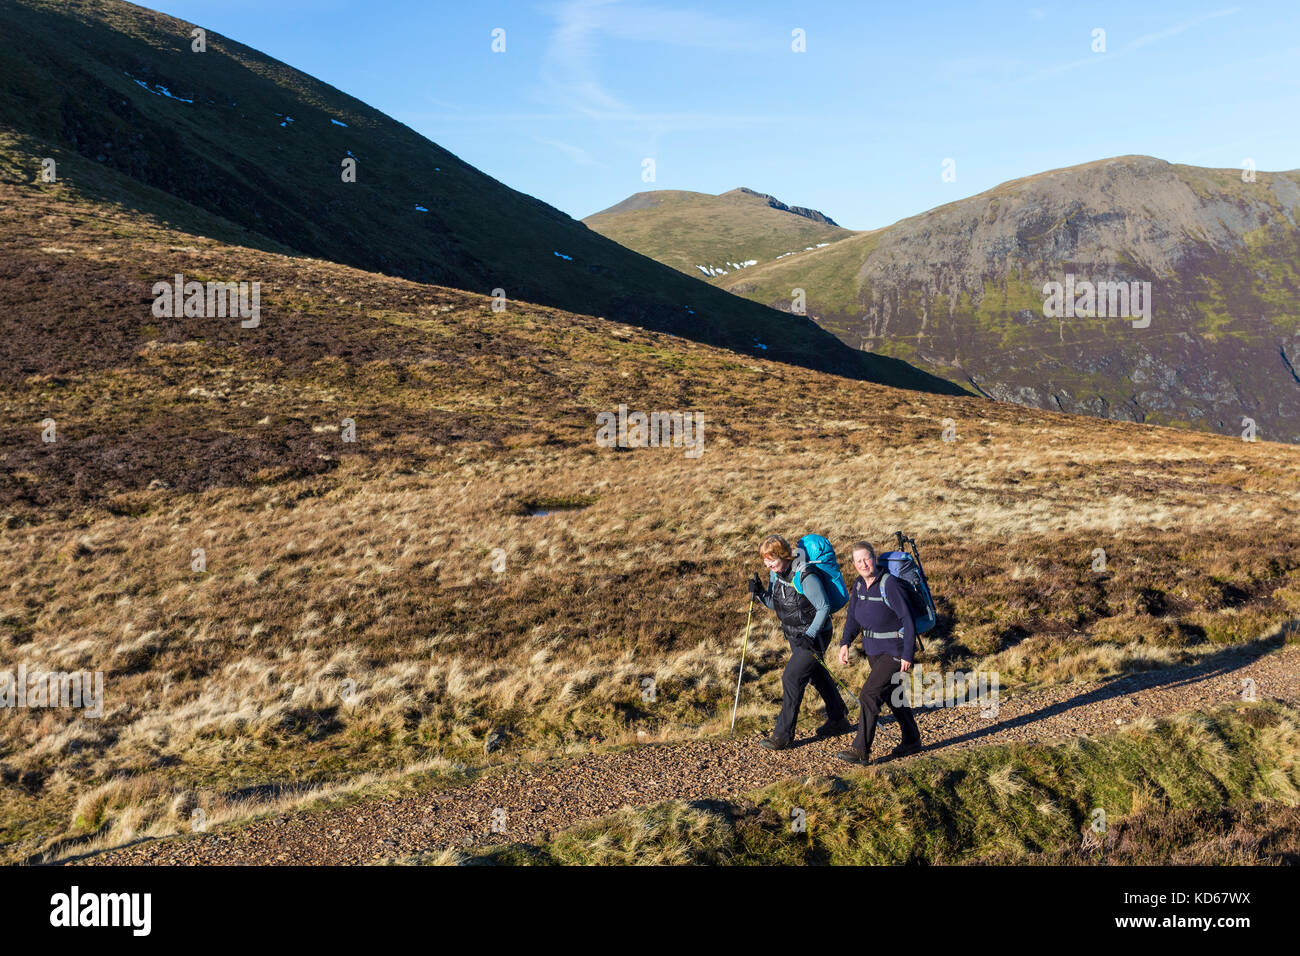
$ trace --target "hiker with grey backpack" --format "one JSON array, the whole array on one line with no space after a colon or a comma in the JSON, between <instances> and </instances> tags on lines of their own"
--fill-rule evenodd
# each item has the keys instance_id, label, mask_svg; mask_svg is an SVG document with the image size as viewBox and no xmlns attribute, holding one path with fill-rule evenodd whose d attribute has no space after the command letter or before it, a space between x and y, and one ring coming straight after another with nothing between
<instances>
[{"instance_id":1,"label":"hiker with grey backpack","mask_svg":"<svg viewBox=\"0 0 1300 956\"><path fill-rule=\"evenodd\" d=\"M830 543L821 535L804 535L793 549L780 535L770 535L761 545L760 554L769 572L766 588L756 573L749 581L750 594L776 613L791 648L791 656L782 674L783 702L772 734L760 744L770 750L784 750L793 745L797 718L807 684L812 683L824 701L827 721L816 730L818 738L852 732L847 710L823 657L832 637L832 615L847 602L847 591Z\"/></svg>"},{"instance_id":2,"label":"hiker with grey backpack","mask_svg":"<svg viewBox=\"0 0 1300 956\"><path fill-rule=\"evenodd\" d=\"M897 532L899 550L882 555L880 561L870 543L859 541L853 547L853 565L860 574L850 590L847 613L839 653L840 665L849 665L849 645L861 633L862 649L872 668L859 696L860 709L857 734L849 749L835 755L853 764L868 763L881 708L887 701L898 722L903 740L878 762L907 756L923 749L920 733L910 707L902 704L901 679L910 670L919 647L919 633L930 630L936 622L934 606L915 548L915 541ZM908 541L913 546L911 555L905 550Z\"/></svg>"}]
</instances>

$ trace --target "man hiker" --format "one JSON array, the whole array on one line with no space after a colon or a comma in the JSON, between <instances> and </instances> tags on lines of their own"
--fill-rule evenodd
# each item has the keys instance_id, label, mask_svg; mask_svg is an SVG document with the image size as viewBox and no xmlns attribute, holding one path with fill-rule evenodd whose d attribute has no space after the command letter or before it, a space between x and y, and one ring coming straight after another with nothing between
<instances>
[{"instance_id":1,"label":"man hiker","mask_svg":"<svg viewBox=\"0 0 1300 956\"><path fill-rule=\"evenodd\" d=\"M857 734L849 750L839 752L836 756L851 763L864 764L868 762L881 706L888 701L901 729L902 742L878 762L917 753L922 747L921 738L911 709L896 701L892 694L897 687L900 701L902 690L894 676L911 670L916 642L915 626L901 583L877 565L875 552L869 543L859 541L853 547L853 564L859 575L851 587L839 653L839 664L847 666L849 662L849 645L860 632L863 651L871 665L870 673L859 695L860 710Z\"/></svg>"},{"instance_id":2,"label":"man hiker","mask_svg":"<svg viewBox=\"0 0 1300 956\"><path fill-rule=\"evenodd\" d=\"M819 738L851 732L854 726L847 720L847 709L824 662L823 656L830 642L832 632L831 607L826 591L827 584L816 567L806 562L806 555L792 550L785 538L771 534L761 545L760 554L769 572L768 587L764 588L757 574L751 577L749 584L751 594L776 613L791 648L791 656L782 675L783 701L772 735L761 742L761 746L773 750L784 750L793 744L796 722L806 686L810 681L824 700L827 721L815 731ZM795 575L798 571L802 593L795 585Z\"/></svg>"}]
</instances>

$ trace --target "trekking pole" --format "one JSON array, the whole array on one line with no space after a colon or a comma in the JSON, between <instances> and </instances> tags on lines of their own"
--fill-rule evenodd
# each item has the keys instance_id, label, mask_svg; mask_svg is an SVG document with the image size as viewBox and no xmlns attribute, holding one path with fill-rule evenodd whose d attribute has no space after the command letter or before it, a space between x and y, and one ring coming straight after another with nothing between
<instances>
[{"instance_id":1,"label":"trekking pole","mask_svg":"<svg viewBox=\"0 0 1300 956\"><path fill-rule=\"evenodd\" d=\"M738 674L737 687L733 709L730 733L734 735L734 728L740 693L744 662L747 649L747 643L750 630L750 625L752 621L752 613L754 601L754 596L751 592L744 642L742 646L742 657Z\"/></svg>"},{"instance_id":2,"label":"trekking pole","mask_svg":"<svg viewBox=\"0 0 1300 956\"><path fill-rule=\"evenodd\" d=\"M854 705L860 707L860 702L857 695L832 672L822 656L814 654L815 657L835 683L845 692L854 703Z\"/></svg>"}]
</instances>

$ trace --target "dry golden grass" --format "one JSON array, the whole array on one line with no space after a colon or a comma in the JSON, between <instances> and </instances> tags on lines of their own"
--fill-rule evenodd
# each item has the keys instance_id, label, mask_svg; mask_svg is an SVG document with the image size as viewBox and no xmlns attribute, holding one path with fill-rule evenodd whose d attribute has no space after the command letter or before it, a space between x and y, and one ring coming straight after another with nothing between
<instances>
[{"instance_id":1,"label":"dry golden grass","mask_svg":"<svg viewBox=\"0 0 1300 956\"><path fill-rule=\"evenodd\" d=\"M1300 449L896 390L807 372L596 319L525 305L494 315L483 297L215 244L108 211L94 219L72 201L5 187L0 237L13 252L0 283L4 338L0 640L5 666L105 672L103 719L57 711L0 711L0 839L9 858L26 858L79 835L105 844L185 826L185 810L204 806L211 822L414 767L522 758L725 730L745 620L745 581L764 533L820 531L841 546L863 536L885 546L895 528L917 536L943 613L930 657L957 667L1000 670L1003 683L1068 680L1185 660L1204 647L1270 636L1300 616ZM265 284L261 335L213 319L153 320L147 309L149 284L176 271L257 279ZM690 460L678 449L598 449L594 415L623 403L640 410L700 410L706 417L705 454ZM773 714L786 647L768 614L756 614L740 727L759 728ZM593 500L589 508L529 518L523 505L545 499ZM60 443L42 445L38 423L48 416L59 422ZM337 429L345 416L357 420L359 443L343 444ZM191 570L193 548L206 550L206 572ZM1106 549L1107 571L1092 571L1094 548ZM957 441L941 440L944 418L956 422ZM259 805L256 787L281 792Z\"/></svg>"}]
</instances>

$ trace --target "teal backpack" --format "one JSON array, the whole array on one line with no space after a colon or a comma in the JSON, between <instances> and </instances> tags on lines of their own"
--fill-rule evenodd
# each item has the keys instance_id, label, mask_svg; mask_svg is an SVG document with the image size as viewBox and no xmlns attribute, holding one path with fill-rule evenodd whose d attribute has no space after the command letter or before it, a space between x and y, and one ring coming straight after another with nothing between
<instances>
[{"instance_id":1,"label":"teal backpack","mask_svg":"<svg viewBox=\"0 0 1300 956\"><path fill-rule=\"evenodd\" d=\"M797 541L795 559L792 566L794 572L793 581L795 588L800 594L804 594L801 582L803 572L811 568L820 573L830 602L831 614L841 609L848 603L848 591L833 548L826 537L814 534L806 534Z\"/></svg>"}]
</instances>

